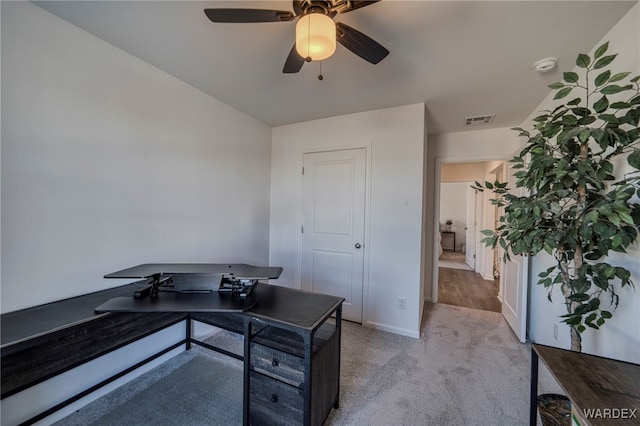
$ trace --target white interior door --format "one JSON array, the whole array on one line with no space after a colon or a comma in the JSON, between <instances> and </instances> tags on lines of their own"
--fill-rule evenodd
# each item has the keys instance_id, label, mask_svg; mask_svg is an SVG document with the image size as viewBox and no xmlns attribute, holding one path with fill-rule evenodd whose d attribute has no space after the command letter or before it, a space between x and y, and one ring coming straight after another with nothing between
<instances>
[{"instance_id":1,"label":"white interior door","mask_svg":"<svg viewBox=\"0 0 640 426\"><path fill-rule=\"evenodd\" d=\"M302 269L302 288L309 291L334 295L345 298L343 306L343 318L357 322L362 322L363 275L364 265L364 235L366 172L366 150L363 148L325 152L304 154L303 185Z\"/></svg>"},{"instance_id":2,"label":"white interior door","mask_svg":"<svg viewBox=\"0 0 640 426\"><path fill-rule=\"evenodd\" d=\"M524 343L526 339L527 297L528 273L529 258L525 256L519 256L511 255L511 260L508 262L503 262L500 278L500 284L502 291L502 314L520 341ZM514 191L516 178L513 176L514 170L510 167L510 163L506 163L508 167L507 174L508 187L512 188L512 192L517 195L524 195L523 189L519 188Z\"/></svg>"},{"instance_id":3,"label":"white interior door","mask_svg":"<svg viewBox=\"0 0 640 426\"><path fill-rule=\"evenodd\" d=\"M476 226L476 198L477 192L471 186L467 186L466 201L466 216L465 239L465 263L473 270L475 270Z\"/></svg>"}]
</instances>

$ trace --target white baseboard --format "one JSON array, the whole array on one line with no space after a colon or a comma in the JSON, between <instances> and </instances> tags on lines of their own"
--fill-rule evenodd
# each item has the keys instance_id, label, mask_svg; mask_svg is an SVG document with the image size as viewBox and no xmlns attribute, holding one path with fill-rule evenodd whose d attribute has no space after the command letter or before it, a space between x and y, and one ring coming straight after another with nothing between
<instances>
[{"instance_id":1,"label":"white baseboard","mask_svg":"<svg viewBox=\"0 0 640 426\"><path fill-rule=\"evenodd\" d=\"M420 332L418 331L395 327L384 324L377 323L369 321L365 322L367 323L363 323L364 326L378 330L400 335L414 338L419 339L420 337Z\"/></svg>"}]
</instances>

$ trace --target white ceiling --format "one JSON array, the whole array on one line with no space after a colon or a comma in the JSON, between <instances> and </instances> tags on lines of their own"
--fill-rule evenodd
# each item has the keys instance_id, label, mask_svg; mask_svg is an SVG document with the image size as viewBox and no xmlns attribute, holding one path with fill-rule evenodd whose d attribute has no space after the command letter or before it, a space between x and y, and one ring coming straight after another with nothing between
<instances>
[{"instance_id":1,"label":"white ceiling","mask_svg":"<svg viewBox=\"0 0 640 426\"><path fill-rule=\"evenodd\" d=\"M572 69L577 53L588 52L637 1L404 1L386 0L334 18L359 30L391 50L389 56L377 65L369 64L339 45L335 55L322 63L323 81L318 80L319 63L305 64L299 74L282 74L282 66L294 42L295 22L236 24L214 24L205 17L202 9L217 7L243 7L292 11L291 1L238 1L44 1L36 4L77 26L271 126L276 126L362 111L423 102L427 105L427 125L429 134L520 125L548 93L547 84L561 79L561 70L538 75L531 67L534 62L548 56L558 56L560 70ZM496 113L492 124L481 127L464 128L464 117Z\"/></svg>"}]
</instances>

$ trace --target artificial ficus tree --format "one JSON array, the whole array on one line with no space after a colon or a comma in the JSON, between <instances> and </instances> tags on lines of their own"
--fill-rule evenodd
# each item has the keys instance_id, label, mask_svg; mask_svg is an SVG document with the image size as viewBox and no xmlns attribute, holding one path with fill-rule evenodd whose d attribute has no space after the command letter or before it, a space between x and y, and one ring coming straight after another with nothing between
<instances>
[{"instance_id":1,"label":"artificial ficus tree","mask_svg":"<svg viewBox=\"0 0 640 426\"><path fill-rule=\"evenodd\" d=\"M496 229L483 231L485 244L494 248L498 245L504 249L506 261L510 254L531 255L544 251L555 257L555 265L540 273L538 284L545 286L551 302L553 288L559 285L567 311L562 320L570 326L572 351L582 351L581 333L588 328L599 329L611 315L620 302L618 287L633 286L629 270L607 263L610 252L624 252L637 240L640 223L640 128L640 76L631 77L629 72L613 73L607 68L618 55L607 54L608 42L597 48L593 56L579 54L576 62L579 72L563 72L563 81L548 86L555 91L554 100L569 99L552 110L543 111L533 121L533 131L513 128L528 140L520 153L511 160L517 187L526 189L526 196L512 195L506 183L496 182L475 183L474 189L493 191L497 197L491 203L504 208Z\"/></svg>"}]
</instances>

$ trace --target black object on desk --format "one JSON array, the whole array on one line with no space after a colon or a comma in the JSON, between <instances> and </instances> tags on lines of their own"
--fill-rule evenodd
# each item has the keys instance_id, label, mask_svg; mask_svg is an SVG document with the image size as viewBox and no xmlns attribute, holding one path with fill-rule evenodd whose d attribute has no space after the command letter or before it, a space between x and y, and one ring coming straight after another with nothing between
<instances>
[{"instance_id":1,"label":"black object on desk","mask_svg":"<svg viewBox=\"0 0 640 426\"><path fill-rule=\"evenodd\" d=\"M252 279L277 279L282 272L282 267L260 267L244 264L220 264L198 263L150 263L148 264L143 264L128 268L105 275L104 278L147 278L158 275L177 273L202 274L223 274L232 275L239 279L241 278Z\"/></svg>"},{"instance_id":2,"label":"black object on desk","mask_svg":"<svg viewBox=\"0 0 640 426\"><path fill-rule=\"evenodd\" d=\"M151 263L142 264L104 275L104 278L145 278L149 280L146 284L137 289L134 294L134 298L143 298L148 296L155 300L161 287L166 287L174 283L174 277L188 275L190 279L180 281L182 288L178 287L177 281L172 289L182 292L204 292L216 290L223 292L244 296L249 295L255 283L260 279L277 279L282 271L282 267L260 267L244 264L177 263ZM208 277L211 282L206 282ZM187 287L190 282L192 287Z\"/></svg>"}]
</instances>

